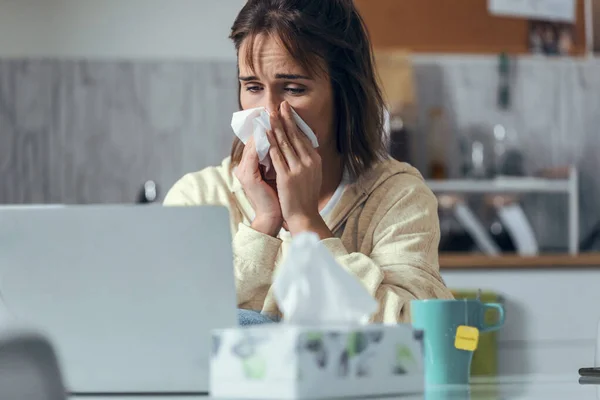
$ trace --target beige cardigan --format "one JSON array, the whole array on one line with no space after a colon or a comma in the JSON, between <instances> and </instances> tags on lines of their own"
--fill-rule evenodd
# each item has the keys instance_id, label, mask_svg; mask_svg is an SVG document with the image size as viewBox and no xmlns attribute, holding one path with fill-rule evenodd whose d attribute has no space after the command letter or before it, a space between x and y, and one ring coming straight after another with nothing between
<instances>
[{"instance_id":1,"label":"beige cardigan","mask_svg":"<svg viewBox=\"0 0 600 400\"><path fill-rule=\"evenodd\" d=\"M338 204L324 219L335 237L322 241L342 266L359 279L380 304L379 312L372 319L376 322L406 322L410 321L409 300L432 298L452 299L452 295L440 277L438 261L439 227L436 198L426 185L418 171L407 164L390 159L381 163L346 188ZM289 233L282 230L277 238L262 234L249 227L254 212L239 182L231 172L229 157L221 165L186 175L178 181L168 193L164 201L164 205L221 205L229 208L233 238L234 268L239 308L259 310L269 315L280 315L273 294L270 289L274 272L286 254L291 238Z\"/></svg>"}]
</instances>

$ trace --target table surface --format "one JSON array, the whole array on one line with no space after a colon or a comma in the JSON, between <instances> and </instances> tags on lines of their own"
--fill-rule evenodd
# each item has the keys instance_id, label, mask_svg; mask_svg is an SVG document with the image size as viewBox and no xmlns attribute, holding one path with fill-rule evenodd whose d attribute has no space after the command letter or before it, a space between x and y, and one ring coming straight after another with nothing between
<instances>
[{"instance_id":1,"label":"table surface","mask_svg":"<svg viewBox=\"0 0 600 400\"><path fill-rule=\"evenodd\" d=\"M600 380L597 380L598 384L580 384L578 376L537 376L535 377L506 377L495 380L475 380L469 388L441 388L428 390L425 394L388 397L369 397L369 400L388 399L411 400L538 400L600 400ZM137 396L107 396L71 396L70 400L183 400L210 399L205 396L159 395Z\"/></svg>"}]
</instances>

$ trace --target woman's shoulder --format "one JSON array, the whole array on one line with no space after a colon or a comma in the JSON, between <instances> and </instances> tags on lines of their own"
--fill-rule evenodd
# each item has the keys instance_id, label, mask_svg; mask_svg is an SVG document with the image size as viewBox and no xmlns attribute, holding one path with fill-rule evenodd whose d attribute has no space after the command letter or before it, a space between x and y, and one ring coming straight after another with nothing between
<instances>
[{"instance_id":1,"label":"woman's shoulder","mask_svg":"<svg viewBox=\"0 0 600 400\"><path fill-rule=\"evenodd\" d=\"M437 209L437 198L428 186L421 173L414 167L409 164L392 159L387 159L380 162L376 165L356 183L362 186L362 191L368 194L368 203L380 211L394 209L398 211L416 211L416 209Z\"/></svg>"},{"instance_id":2,"label":"woman's shoulder","mask_svg":"<svg viewBox=\"0 0 600 400\"><path fill-rule=\"evenodd\" d=\"M358 180L357 184L362 186L363 190L371 194L375 193L396 198L400 198L409 193L416 191L428 194L433 195L419 170L408 163L402 162L389 158L379 162Z\"/></svg>"},{"instance_id":3,"label":"woman's shoulder","mask_svg":"<svg viewBox=\"0 0 600 400\"><path fill-rule=\"evenodd\" d=\"M187 173L176 182L168 192L164 200L164 205L195 205L218 204L225 204L229 198L235 186L235 179L232 172L230 159L228 156L220 165L208 167L196 172Z\"/></svg>"}]
</instances>

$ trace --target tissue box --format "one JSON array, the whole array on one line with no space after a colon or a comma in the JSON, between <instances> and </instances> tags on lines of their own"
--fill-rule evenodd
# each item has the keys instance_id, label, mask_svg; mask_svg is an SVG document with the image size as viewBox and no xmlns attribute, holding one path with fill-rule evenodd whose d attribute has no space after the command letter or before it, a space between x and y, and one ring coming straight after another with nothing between
<instances>
[{"instance_id":1,"label":"tissue box","mask_svg":"<svg viewBox=\"0 0 600 400\"><path fill-rule=\"evenodd\" d=\"M269 324L243 328L237 328L214 331L210 371L211 397L278 399L288 399L386 395L412 393L420 393L424 390L423 358L421 332L412 330L411 325L381 325L322 327L314 328L280 324Z\"/></svg>"}]
</instances>

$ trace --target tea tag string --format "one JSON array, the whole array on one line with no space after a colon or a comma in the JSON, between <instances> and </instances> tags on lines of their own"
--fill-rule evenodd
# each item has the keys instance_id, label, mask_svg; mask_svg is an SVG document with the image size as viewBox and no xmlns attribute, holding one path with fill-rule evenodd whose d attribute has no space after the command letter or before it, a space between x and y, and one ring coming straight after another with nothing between
<instances>
[{"instance_id":1,"label":"tea tag string","mask_svg":"<svg viewBox=\"0 0 600 400\"><path fill-rule=\"evenodd\" d=\"M455 348L460 350L471 351L473 352L477 349L479 337L479 329L476 327L470 326L469 319L469 315L468 304L467 299L463 299L465 304L464 306L465 312L465 319L464 317L465 324L458 327L456 332L455 343ZM477 293L476 300L480 302L481 294L481 289L479 289Z\"/></svg>"}]
</instances>

